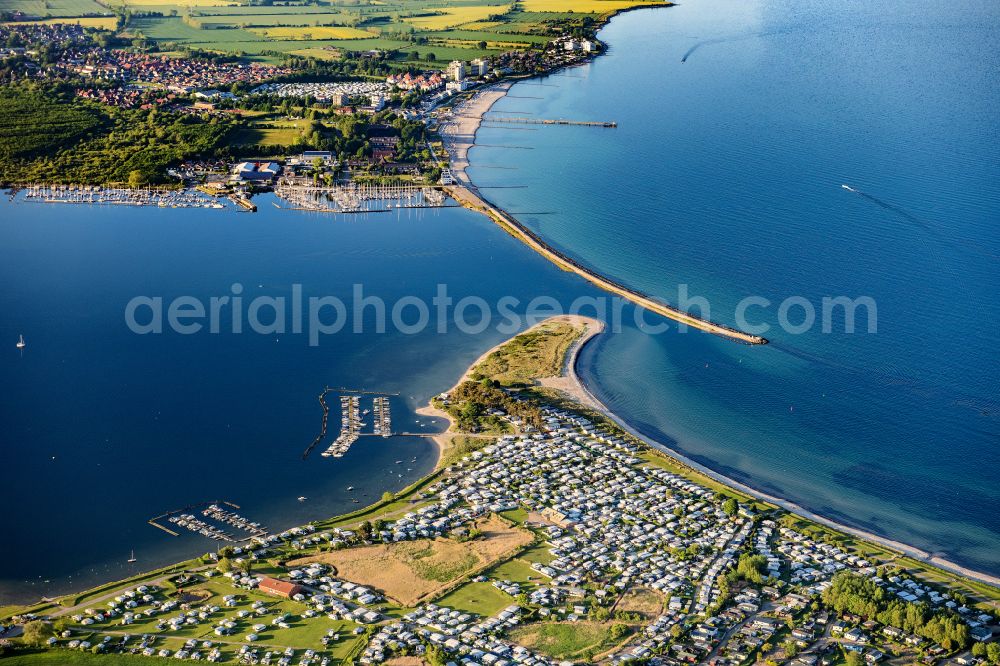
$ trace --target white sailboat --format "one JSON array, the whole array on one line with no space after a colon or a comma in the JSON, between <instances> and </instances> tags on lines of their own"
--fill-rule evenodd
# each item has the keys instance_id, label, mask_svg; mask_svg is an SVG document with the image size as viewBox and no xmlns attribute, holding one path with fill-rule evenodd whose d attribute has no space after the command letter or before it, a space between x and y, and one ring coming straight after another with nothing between
<instances>
[{"instance_id":1,"label":"white sailboat","mask_svg":"<svg viewBox=\"0 0 1000 666\"><path fill-rule=\"evenodd\" d=\"M23 350L26 346L26 344L23 337L22 333L20 336L19 334L19 340L16 344L16 347Z\"/></svg>"},{"instance_id":2,"label":"white sailboat","mask_svg":"<svg viewBox=\"0 0 1000 666\"><path fill-rule=\"evenodd\" d=\"M137 562L137 560L134 554L134 549L132 549L130 558L127 560L129 564Z\"/></svg>"}]
</instances>

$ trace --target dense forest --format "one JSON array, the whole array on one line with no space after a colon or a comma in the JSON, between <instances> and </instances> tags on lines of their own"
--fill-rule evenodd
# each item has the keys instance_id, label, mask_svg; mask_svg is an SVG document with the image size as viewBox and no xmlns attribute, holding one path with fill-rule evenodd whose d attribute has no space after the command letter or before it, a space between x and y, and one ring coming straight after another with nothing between
<instances>
[{"instance_id":1,"label":"dense forest","mask_svg":"<svg viewBox=\"0 0 1000 666\"><path fill-rule=\"evenodd\" d=\"M227 152L225 140L234 126L231 120L215 117L207 118L157 109L124 109L100 105L75 98L69 87L21 84L0 88L0 184L19 184L38 181L58 183L121 184L133 187L168 182L166 168L185 159L216 156Z\"/></svg>"}]
</instances>

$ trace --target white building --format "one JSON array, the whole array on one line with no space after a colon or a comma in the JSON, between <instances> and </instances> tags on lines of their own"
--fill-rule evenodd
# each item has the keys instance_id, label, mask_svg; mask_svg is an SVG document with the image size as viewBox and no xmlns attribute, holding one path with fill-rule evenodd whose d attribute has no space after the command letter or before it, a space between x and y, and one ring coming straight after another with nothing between
<instances>
[{"instance_id":1,"label":"white building","mask_svg":"<svg viewBox=\"0 0 1000 666\"><path fill-rule=\"evenodd\" d=\"M469 74L472 76L485 76L488 72L488 63L482 59L476 59L471 61Z\"/></svg>"},{"instance_id":2,"label":"white building","mask_svg":"<svg viewBox=\"0 0 1000 666\"><path fill-rule=\"evenodd\" d=\"M464 79L466 74L464 63L458 60L454 60L448 65L447 72L449 77L454 81L460 81Z\"/></svg>"}]
</instances>

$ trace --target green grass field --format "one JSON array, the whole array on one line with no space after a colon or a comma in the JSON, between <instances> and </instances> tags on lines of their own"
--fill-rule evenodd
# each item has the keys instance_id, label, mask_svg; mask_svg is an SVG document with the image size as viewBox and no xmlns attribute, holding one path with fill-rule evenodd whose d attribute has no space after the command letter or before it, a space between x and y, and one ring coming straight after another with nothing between
<instances>
[{"instance_id":1,"label":"green grass field","mask_svg":"<svg viewBox=\"0 0 1000 666\"><path fill-rule=\"evenodd\" d=\"M531 569L530 561L519 557L504 562L489 570L485 574L492 579L505 580L519 583L523 586L528 586L529 590L544 580L548 580L543 575Z\"/></svg>"},{"instance_id":2,"label":"green grass field","mask_svg":"<svg viewBox=\"0 0 1000 666\"><path fill-rule=\"evenodd\" d=\"M530 624L514 629L511 633L511 639L519 644L557 659L569 659L578 658L586 652L599 652L611 646L609 623L581 622L551 622Z\"/></svg>"},{"instance_id":3,"label":"green grass field","mask_svg":"<svg viewBox=\"0 0 1000 666\"><path fill-rule=\"evenodd\" d=\"M64 650L17 654L0 658L0 663L4 666L166 666L170 664L176 664L177 660L164 658L127 655L96 655L85 652Z\"/></svg>"},{"instance_id":4,"label":"green grass field","mask_svg":"<svg viewBox=\"0 0 1000 666\"><path fill-rule=\"evenodd\" d=\"M499 590L489 583L477 583L473 582L460 587L441 598L435 601L435 603L462 611L469 612L485 617L496 615L501 610L516 602L512 597Z\"/></svg>"},{"instance_id":5,"label":"green grass field","mask_svg":"<svg viewBox=\"0 0 1000 666\"><path fill-rule=\"evenodd\" d=\"M319 40L336 39L347 40L372 38L372 33L356 28L341 26L318 26L280 26L248 29L254 34L272 40Z\"/></svg>"},{"instance_id":6,"label":"green grass field","mask_svg":"<svg viewBox=\"0 0 1000 666\"><path fill-rule=\"evenodd\" d=\"M94 0L0 0L0 11L8 12L21 11L32 16L47 17L77 17L91 15L110 15L111 13L108 8L101 5Z\"/></svg>"}]
</instances>

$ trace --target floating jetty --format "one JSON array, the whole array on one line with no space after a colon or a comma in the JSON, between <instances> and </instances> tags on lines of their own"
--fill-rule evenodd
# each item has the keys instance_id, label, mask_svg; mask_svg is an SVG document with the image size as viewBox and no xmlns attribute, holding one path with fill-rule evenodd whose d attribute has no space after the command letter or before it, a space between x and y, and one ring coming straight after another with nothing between
<instances>
[{"instance_id":1,"label":"floating jetty","mask_svg":"<svg viewBox=\"0 0 1000 666\"><path fill-rule=\"evenodd\" d=\"M599 274L557 250L502 209L491 204L475 190L459 185L451 185L445 190L456 200L475 210L485 213L510 234L524 243L560 268L577 274L593 284L609 292L619 295L644 308L685 325L722 337L751 345L765 345L769 342L766 338L748 333L689 314Z\"/></svg>"},{"instance_id":2,"label":"floating jetty","mask_svg":"<svg viewBox=\"0 0 1000 666\"><path fill-rule=\"evenodd\" d=\"M321 455L325 457L343 457L354 442L358 440L360 430L363 424L360 412L360 396L341 396L341 432L334 441Z\"/></svg>"},{"instance_id":3,"label":"floating jetty","mask_svg":"<svg viewBox=\"0 0 1000 666\"><path fill-rule=\"evenodd\" d=\"M377 396L373 402L373 412L375 421L374 426L374 434L384 437L390 437L392 433L391 427L391 416L389 402L388 398L384 396Z\"/></svg>"},{"instance_id":4,"label":"floating jetty","mask_svg":"<svg viewBox=\"0 0 1000 666\"><path fill-rule=\"evenodd\" d=\"M97 205L151 206L177 208L208 208L221 209L225 207L223 203L196 190L180 190L160 188L142 188L136 189L78 185L28 185L23 188L25 201L51 203L71 203Z\"/></svg>"},{"instance_id":5,"label":"floating jetty","mask_svg":"<svg viewBox=\"0 0 1000 666\"><path fill-rule=\"evenodd\" d=\"M149 524L174 536L181 536L177 530L187 530L214 540L233 542L243 541L268 534L262 525L247 518L224 506L239 508L235 503L221 501L213 501L166 512L149 520ZM246 533L246 536L239 538L219 525L224 524ZM171 527L164 526L160 521L166 521ZM197 513L201 514L202 518L197 517Z\"/></svg>"},{"instance_id":6,"label":"floating jetty","mask_svg":"<svg viewBox=\"0 0 1000 666\"><path fill-rule=\"evenodd\" d=\"M354 443L362 436L380 436L386 438L393 436L389 395L400 395L397 393L389 394L361 389L333 388L328 386L317 396L323 412L320 432L303 452L302 456L304 460L328 435L330 409L325 397L332 393L340 393L341 426L339 436L321 453L323 457L343 457ZM374 418L371 432L361 432L366 426L364 419L370 412ZM367 395L373 396L371 410L362 408L361 399Z\"/></svg>"},{"instance_id":7,"label":"floating jetty","mask_svg":"<svg viewBox=\"0 0 1000 666\"><path fill-rule=\"evenodd\" d=\"M228 524L238 529L248 532L252 536L267 535L267 530L260 523L252 521L232 511L223 508L214 503L202 510L202 515L213 519L219 522Z\"/></svg>"}]
</instances>

